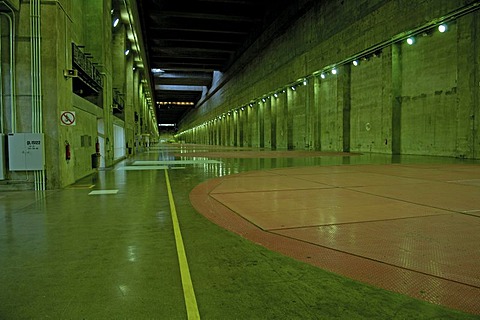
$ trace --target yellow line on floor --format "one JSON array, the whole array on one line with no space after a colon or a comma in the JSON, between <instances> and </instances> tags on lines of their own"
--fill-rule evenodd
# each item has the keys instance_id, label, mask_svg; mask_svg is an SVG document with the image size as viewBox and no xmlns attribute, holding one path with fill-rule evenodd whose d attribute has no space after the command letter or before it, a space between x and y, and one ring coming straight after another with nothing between
<instances>
[{"instance_id":1,"label":"yellow line on floor","mask_svg":"<svg viewBox=\"0 0 480 320\"><path fill-rule=\"evenodd\" d=\"M180 269L181 276L186 308L187 312L187 316L189 320L200 319L198 308L188 265L186 254L179 224L175 205L172 191L169 178L168 172L165 168L165 174L170 207L173 224L176 246Z\"/></svg>"}]
</instances>

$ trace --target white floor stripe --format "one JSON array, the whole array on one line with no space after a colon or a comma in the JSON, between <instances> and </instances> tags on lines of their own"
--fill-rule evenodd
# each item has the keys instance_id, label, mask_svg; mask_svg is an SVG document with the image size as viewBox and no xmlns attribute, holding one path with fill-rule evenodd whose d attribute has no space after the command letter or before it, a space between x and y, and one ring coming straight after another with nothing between
<instances>
[{"instance_id":1,"label":"white floor stripe","mask_svg":"<svg viewBox=\"0 0 480 320\"><path fill-rule=\"evenodd\" d=\"M161 170L168 169L168 167L166 166L128 166L124 167L121 167L115 170L123 171L148 170Z\"/></svg>"},{"instance_id":2,"label":"white floor stripe","mask_svg":"<svg viewBox=\"0 0 480 320\"><path fill-rule=\"evenodd\" d=\"M204 159L200 159L198 160L174 160L152 161L135 161L131 164L135 166L156 165L176 165L197 164L218 164L222 163L221 161Z\"/></svg>"},{"instance_id":3,"label":"white floor stripe","mask_svg":"<svg viewBox=\"0 0 480 320\"><path fill-rule=\"evenodd\" d=\"M89 193L89 195L106 195L117 194L119 190L94 190Z\"/></svg>"}]
</instances>

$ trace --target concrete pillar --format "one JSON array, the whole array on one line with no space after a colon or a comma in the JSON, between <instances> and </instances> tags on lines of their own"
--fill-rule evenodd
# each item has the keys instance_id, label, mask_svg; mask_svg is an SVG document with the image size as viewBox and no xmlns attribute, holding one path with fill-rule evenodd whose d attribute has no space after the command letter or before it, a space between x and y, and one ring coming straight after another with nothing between
<instances>
[{"instance_id":1,"label":"concrete pillar","mask_svg":"<svg viewBox=\"0 0 480 320\"><path fill-rule=\"evenodd\" d=\"M248 121L250 128L251 142L250 146L253 147L258 148L260 145L259 133L258 112L258 108L254 108L253 106L245 106L248 110L248 114L249 116Z\"/></svg>"},{"instance_id":2,"label":"concrete pillar","mask_svg":"<svg viewBox=\"0 0 480 320\"><path fill-rule=\"evenodd\" d=\"M339 109L342 113L342 123L341 121L342 129L342 152L350 152L351 126L350 120L351 116L350 109L351 111L351 68L349 64L346 64L340 69L337 78L338 83L337 88L337 100L339 105Z\"/></svg>"},{"instance_id":3,"label":"concrete pillar","mask_svg":"<svg viewBox=\"0 0 480 320\"><path fill-rule=\"evenodd\" d=\"M80 19L84 32L83 42L86 52L91 53L94 58L99 61L98 69L104 74L102 95L101 97L103 109L105 144L104 148L105 152L104 158L106 167L113 164L113 118L112 114L113 92L113 65L121 64L122 72L124 74L125 66L123 61L112 60L112 41L111 16L110 12L111 8L111 2L107 1L85 0L83 4L83 15Z\"/></svg>"},{"instance_id":4,"label":"concrete pillar","mask_svg":"<svg viewBox=\"0 0 480 320\"><path fill-rule=\"evenodd\" d=\"M232 112L232 122L233 142L233 146L236 147L239 145L238 142L238 138L239 134L238 129L238 113L234 112Z\"/></svg>"},{"instance_id":5,"label":"concrete pillar","mask_svg":"<svg viewBox=\"0 0 480 320\"><path fill-rule=\"evenodd\" d=\"M320 81L319 77L314 77L313 82L313 97L312 101L313 105L312 110L312 115L311 115L313 123L312 129L313 141L313 150L320 151L322 147L321 144L321 121L320 98Z\"/></svg>"},{"instance_id":6,"label":"concrete pillar","mask_svg":"<svg viewBox=\"0 0 480 320\"><path fill-rule=\"evenodd\" d=\"M239 146L242 147L246 146L246 118L245 114L243 110L238 110L238 114L239 134Z\"/></svg>"},{"instance_id":7,"label":"concrete pillar","mask_svg":"<svg viewBox=\"0 0 480 320\"><path fill-rule=\"evenodd\" d=\"M276 139L277 149L282 150L287 150L287 121L288 115L287 100L287 96L286 92L281 92L277 93L277 97L272 97L272 104L276 111Z\"/></svg>"},{"instance_id":8,"label":"concrete pillar","mask_svg":"<svg viewBox=\"0 0 480 320\"><path fill-rule=\"evenodd\" d=\"M309 79L307 84L306 91L306 100L305 104L306 108L305 113L306 132L305 139L305 149L311 150L315 149L315 130L317 111L316 107L315 94L315 84L316 80L314 76L313 78Z\"/></svg>"},{"instance_id":9,"label":"concrete pillar","mask_svg":"<svg viewBox=\"0 0 480 320\"><path fill-rule=\"evenodd\" d=\"M271 149L272 147L272 135L271 137L272 131L271 125L272 123L271 107L270 103L264 102L259 102L259 107L263 109L264 115L264 122L263 120L264 128L264 138L265 148Z\"/></svg>"},{"instance_id":10,"label":"concrete pillar","mask_svg":"<svg viewBox=\"0 0 480 320\"><path fill-rule=\"evenodd\" d=\"M290 89L286 89L286 102L285 107L286 111L286 127L287 145L287 149L289 150L293 150L294 148L294 120L293 122L294 116L294 96L296 92Z\"/></svg>"},{"instance_id":11,"label":"concrete pillar","mask_svg":"<svg viewBox=\"0 0 480 320\"><path fill-rule=\"evenodd\" d=\"M225 133L225 140L224 145L226 146L230 146L231 140L230 142L231 124L231 113L229 116L228 114L226 118Z\"/></svg>"},{"instance_id":12,"label":"concrete pillar","mask_svg":"<svg viewBox=\"0 0 480 320\"><path fill-rule=\"evenodd\" d=\"M477 12L461 18L457 20L457 59L458 88L457 92L458 96L458 104L457 108L458 112L457 121L457 139L456 152L458 157L479 158L480 153L479 128L479 88L480 84L479 69L479 44L480 36L479 13Z\"/></svg>"},{"instance_id":13,"label":"concrete pillar","mask_svg":"<svg viewBox=\"0 0 480 320\"><path fill-rule=\"evenodd\" d=\"M265 148L265 113L264 109L260 103L255 103L252 108L256 108L258 111L257 110L258 116L259 138L259 144L260 148Z\"/></svg>"},{"instance_id":14,"label":"concrete pillar","mask_svg":"<svg viewBox=\"0 0 480 320\"><path fill-rule=\"evenodd\" d=\"M126 145L124 147L131 146L131 142L133 142L134 134L134 127L133 129L134 121L134 101L135 93L134 91L136 79L138 82L138 75L133 68L134 68L133 59L129 57L127 61L126 68L126 89L124 99L124 104L123 117L125 125L125 141ZM127 147L126 153L127 157L129 151Z\"/></svg>"},{"instance_id":15,"label":"concrete pillar","mask_svg":"<svg viewBox=\"0 0 480 320\"><path fill-rule=\"evenodd\" d=\"M397 155L401 154L401 141L402 131L401 120L402 111L401 113L402 87L402 69L401 48L401 44L392 44L391 50L392 68L391 76L392 78L391 86L392 85L391 101L392 109L392 127L391 146L392 154Z\"/></svg>"}]
</instances>

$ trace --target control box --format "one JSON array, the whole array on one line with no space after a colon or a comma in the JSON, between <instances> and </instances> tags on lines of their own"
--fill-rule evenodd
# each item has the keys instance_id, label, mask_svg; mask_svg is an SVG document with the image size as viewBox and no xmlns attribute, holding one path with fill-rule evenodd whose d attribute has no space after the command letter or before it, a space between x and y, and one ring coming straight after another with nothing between
<instances>
[{"instance_id":1,"label":"control box","mask_svg":"<svg viewBox=\"0 0 480 320\"><path fill-rule=\"evenodd\" d=\"M19 171L42 170L44 169L44 137L42 133L14 133L8 135L8 144L9 166L9 171Z\"/></svg>"}]
</instances>

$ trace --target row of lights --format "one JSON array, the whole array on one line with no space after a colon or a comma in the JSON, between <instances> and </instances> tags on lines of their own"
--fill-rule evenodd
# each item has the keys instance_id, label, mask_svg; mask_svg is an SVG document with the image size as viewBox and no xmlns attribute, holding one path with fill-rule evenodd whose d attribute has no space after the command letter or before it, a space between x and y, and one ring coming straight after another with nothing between
<instances>
[{"instance_id":1,"label":"row of lights","mask_svg":"<svg viewBox=\"0 0 480 320\"><path fill-rule=\"evenodd\" d=\"M171 102L159 101L158 100L157 105L194 105L194 103L192 102Z\"/></svg>"},{"instance_id":2,"label":"row of lights","mask_svg":"<svg viewBox=\"0 0 480 320\"><path fill-rule=\"evenodd\" d=\"M111 15L114 16L113 24L113 28L117 28L119 26L120 22L120 18L117 16L115 16L115 12L113 8L111 11ZM126 49L124 52L125 56L128 56L130 53L130 49L128 45Z\"/></svg>"},{"instance_id":3,"label":"row of lights","mask_svg":"<svg viewBox=\"0 0 480 320\"><path fill-rule=\"evenodd\" d=\"M154 110L152 102L153 100L146 84L147 81L144 78L141 82L145 88L144 93L144 99L148 109L149 109L151 118L152 119L152 123L156 123ZM114 29L118 27L119 26L121 21L119 16L117 12L116 14L115 8L110 11L112 18L113 16L113 23L112 25ZM124 55L127 56L131 53L131 41L135 42L136 41L129 38L129 40L127 40L127 47L124 52ZM136 69L135 64L132 68L134 72ZM132 32L136 32L133 30L133 26L130 25L131 29L132 27ZM133 38L135 38L135 34L133 34Z\"/></svg>"},{"instance_id":4,"label":"row of lights","mask_svg":"<svg viewBox=\"0 0 480 320\"><path fill-rule=\"evenodd\" d=\"M296 91L297 87L302 85L306 86L308 83L308 78L312 76L318 76L322 79L326 79L328 75L338 75L338 69L334 67L341 64L337 64L333 67L327 68L320 71L315 72L310 76L300 80L298 80L294 83L290 84L283 88L275 91L272 95L268 94L259 99L252 100L248 105L251 109L256 103L260 104L260 101L264 103L273 96L274 98L278 98L279 94L286 92L286 88L290 88L292 91ZM232 112L237 113L245 110L245 106L240 107L232 109L226 113L218 116L211 120L207 121L202 124L187 130L183 133L186 133L215 122L221 120L227 116L230 116ZM361 60L367 60L371 57L377 57L381 55L381 50L379 50L370 55L367 55L361 58L350 59L351 63L354 67L359 66ZM448 24L441 24L436 29L441 33L445 33L448 29ZM414 36L411 36L406 39L406 43L409 45L413 45L416 41Z\"/></svg>"},{"instance_id":5,"label":"row of lights","mask_svg":"<svg viewBox=\"0 0 480 320\"><path fill-rule=\"evenodd\" d=\"M439 28L437 28L440 33L443 33L447 31L448 30L448 26L446 24L442 24L437 27ZM412 36L408 38L407 39L406 41L408 45L413 45L416 41L415 37L413 36Z\"/></svg>"}]
</instances>

